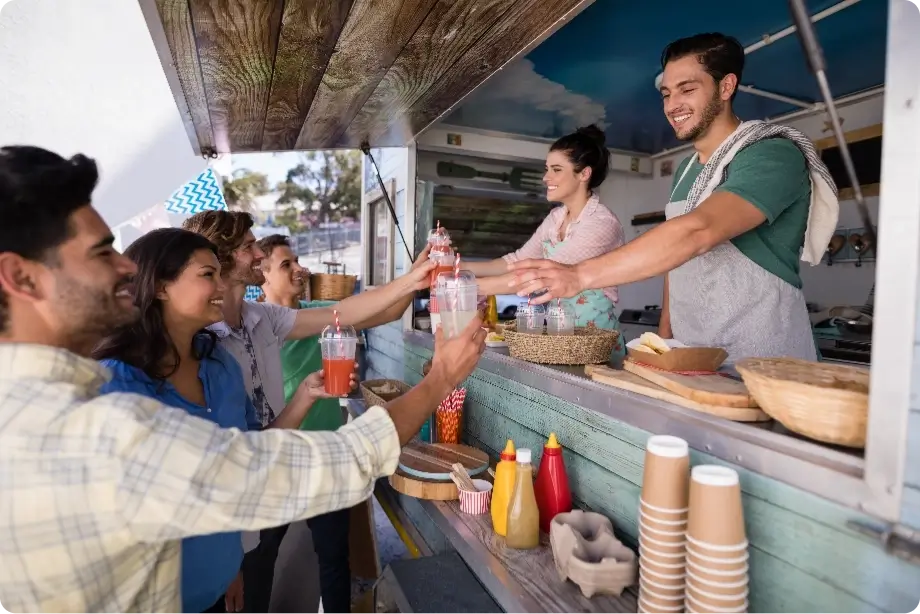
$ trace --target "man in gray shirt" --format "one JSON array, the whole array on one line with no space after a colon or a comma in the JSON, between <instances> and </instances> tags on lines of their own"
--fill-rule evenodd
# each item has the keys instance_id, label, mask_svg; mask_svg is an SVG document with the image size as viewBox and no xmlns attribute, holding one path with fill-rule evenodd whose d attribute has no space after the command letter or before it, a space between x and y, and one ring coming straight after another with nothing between
<instances>
[{"instance_id":1,"label":"man in gray shirt","mask_svg":"<svg viewBox=\"0 0 920 614\"><path fill-rule=\"evenodd\" d=\"M246 387L263 426L271 423L284 408L283 373L281 363L281 349L283 342L318 335L325 326L335 323L333 308L297 310L269 303L244 301L246 286L264 284L261 262L265 256L252 233L253 219L248 213L233 211L204 211L184 221L183 227L206 237L216 245L221 266L221 276L227 287L223 299L224 321L209 327L217 334L220 344L234 355L242 368ZM335 305L341 324L365 328L385 323L379 316L411 293L427 287L431 265L426 262L385 286L344 299ZM287 525L261 531L259 547L247 553L243 567L245 608L251 612L267 612L269 606L275 566L279 548L287 529Z\"/></svg>"}]
</instances>

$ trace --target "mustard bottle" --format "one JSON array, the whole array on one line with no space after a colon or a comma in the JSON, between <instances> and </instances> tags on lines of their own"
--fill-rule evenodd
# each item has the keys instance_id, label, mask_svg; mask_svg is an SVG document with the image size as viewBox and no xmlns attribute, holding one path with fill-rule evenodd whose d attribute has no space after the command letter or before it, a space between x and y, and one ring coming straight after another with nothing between
<instances>
[{"instance_id":1,"label":"mustard bottle","mask_svg":"<svg viewBox=\"0 0 920 614\"><path fill-rule=\"evenodd\" d=\"M488 329L494 331L498 323L497 298L493 295L487 296L487 304L484 319L484 323Z\"/></svg>"},{"instance_id":2,"label":"mustard bottle","mask_svg":"<svg viewBox=\"0 0 920 614\"><path fill-rule=\"evenodd\" d=\"M496 467L494 479L491 503L491 513L493 525L493 529L498 535L505 536L507 528L507 513L509 501L513 492L516 462L516 455L513 441L508 439L504 450L500 455L500 460Z\"/></svg>"},{"instance_id":3,"label":"mustard bottle","mask_svg":"<svg viewBox=\"0 0 920 614\"><path fill-rule=\"evenodd\" d=\"M535 496L533 482L533 469L531 463L531 449L522 448L517 451L515 472L514 489L508 505L508 514L506 544L509 548L520 549L531 549L539 546L539 512Z\"/></svg>"}]
</instances>

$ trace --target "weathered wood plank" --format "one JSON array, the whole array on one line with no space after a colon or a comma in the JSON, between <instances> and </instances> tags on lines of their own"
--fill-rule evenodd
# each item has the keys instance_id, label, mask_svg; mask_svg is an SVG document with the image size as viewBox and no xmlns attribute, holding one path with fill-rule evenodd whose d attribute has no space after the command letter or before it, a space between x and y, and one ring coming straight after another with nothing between
<instances>
[{"instance_id":1,"label":"weathered wood plank","mask_svg":"<svg viewBox=\"0 0 920 614\"><path fill-rule=\"evenodd\" d=\"M354 0L286 0L284 8L261 147L264 151L293 149L310 108L315 94L345 23Z\"/></svg>"},{"instance_id":2,"label":"weathered wood plank","mask_svg":"<svg viewBox=\"0 0 920 614\"><path fill-rule=\"evenodd\" d=\"M744 503L751 545L845 591L862 586L861 597L877 606L898 610L920 599L920 569L883 553L877 544L845 528L846 521L860 516L824 500L734 466L740 475L745 496ZM497 430L507 434L515 423L524 428L532 441L528 445L542 446L541 440L553 429L574 457L571 463L577 481L579 468L598 465L618 478L605 490L638 492L644 457L643 449L648 433L620 424L606 417L478 369L465 384L468 391L467 432L484 441L488 438L476 433L476 428L490 431L489 425L498 420ZM634 500L619 501L615 495L608 504L619 522L634 527ZM406 344L406 372L414 371L426 357L417 355L419 347ZM694 451L693 463L729 464ZM590 500L590 495L573 486L574 490ZM496 434L496 445L503 444L502 435ZM544 403L535 402L534 398L541 395Z\"/></svg>"},{"instance_id":3,"label":"weathered wood plank","mask_svg":"<svg viewBox=\"0 0 920 614\"><path fill-rule=\"evenodd\" d=\"M296 148L303 149L333 147L427 15L437 0L356 0L349 15L313 100L306 120L296 142Z\"/></svg>"},{"instance_id":4,"label":"weathered wood plank","mask_svg":"<svg viewBox=\"0 0 920 614\"><path fill-rule=\"evenodd\" d=\"M387 142L407 141L451 108L465 95L477 87L503 65L531 45L573 9L590 4L580 0L560 0L556 2L547 2L543 0L517 0L509 11L503 14L490 30L473 44L466 53L447 70L440 79L415 102L405 117L399 118L384 131L378 134L378 138Z\"/></svg>"},{"instance_id":5,"label":"weathered wood plank","mask_svg":"<svg viewBox=\"0 0 920 614\"><path fill-rule=\"evenodd\" d=\"M204 84L196 46L188 0L155 0L156 8L165 38L172 64L180 87L180 91L172 90L187 130L197 143L197 153L215 147ZM148 26L156 44L158 29L151 22L151 17L147 13L150 0L142 0L141 4L148 22ZM170 74L164 61L165 50L157 46L165 71Z\"/></svg>"},{"instance_id":6,"label":"weathered wood plank","mask_svg":"<svg viewBox=\"0 0 920 614\"><path fill-rule=\"evenodd\" d=\"M872 612L879 608L792 565L751 545L749 549L751 569L751 612ZM581 456L566 450L564 456L574 499L579 506L606 514L614 523L617 536L627 543L635 545L637 538L637 524L635 520L639 494L638 487L621 479ZM545 441L544 436L489 410L477 412L477 403L470 412L468 401L467 431L488 448L490 455L496 454L495 450L503 446L506 438L513 438L519 447L529 447L538 452ZM853 590L865 587L869 580L862 576L860 582L847 588ZM856 571L866 571L866 567L857 565ZM844 554L835 548L831 555Z\"/></svg>"},{"instance_id":7,"label":"weathered wood plank","mask_svg":"<svg viewBox=\"0 0 920 614\"><path fill-rule=\"evenodd\" d=\"M369 350L366 355L367 365L367 375L368 379L393 379L402 380L404 376L404 369L401 362L377 351Z\"/></svg>"},{"instance_id":8,"label":"weathered wood plank","mask_svg":"<svg viewBox=\"0 0 920 614\"><path fill-rule=\"evenodd\" d=\"M505 570L546 612L633 612L636 607L635 589L631 589L619 596L597 595L590 599L584 596L575 584L560 579L555 565L547 534L541 535L540 546L532 550L519 550L507 547L504 539L493 532L491 516L462 514L457 501L439 501L432 504L444 513L456 516L497 560L501 561Z\"/></svg>"},{"instance_id":9,"label":"weathered wood plank","mask_svg":"<svg viewBox=\"0 0 920 614\"><path fill-rule=\"evenodd\" d=\"M901 522L906 525L916 530L920 530L920 488L905 485L902 495Z\"/></svg>"},{"instance_id":10,"label":"weathered wood plank","mask_svg":"<svg viewBox=\"0 0 920 614\"><path fill-rule=\"evenodd\" d=\"M337 145L345 147L358 147L365 138L372 143L394 118L402 116L474 44L513 4L513 0L440 0L435 5L350 124Z\"/></svg>"},{"instance_id":11,"label":"weathered wood plank","mask_svg":"<svg viewBox=\"0 0 920 614\"><path fill-rule=\"evenodd\" d=\"M271 83L284 0L194 0L190 6L215 140L219 151L260 150Z\"/></svg>"},{"instance_id":12,"label":"weathered wood plank","mask_svg":"<svg viewBox=\"0 0 920 614\"><path fill-rule=\"evenodd\" d=\"M915 529L920 530L920 409L911 409L908 422L906 454L904 470L904 481L901 506L901 522Z\"/></svg>"}]
</instances>

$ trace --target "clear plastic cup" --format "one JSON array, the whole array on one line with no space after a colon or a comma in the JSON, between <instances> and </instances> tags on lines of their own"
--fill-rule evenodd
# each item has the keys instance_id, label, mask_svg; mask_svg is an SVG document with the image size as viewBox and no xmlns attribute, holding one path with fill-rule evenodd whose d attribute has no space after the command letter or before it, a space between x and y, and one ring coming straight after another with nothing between
<instances>
[{"instance_id":1,"label":"clear plastic cup","mask_svg":"<svg viewBox=\"0 0 920 614\"><path fill-rule=\"evenodd\" d=\"M527 302L520 304L517 310L516 317L516 331L520 333L533 334L543 334L546 311L544 305L534 305Z\"/></svg>"},{"instance_id":2,"label":"clear plastic cup","mask_svg":"<svg viewBox=\"0 0 920 614\"><path fill-rule=\"evenodd\" d=\"M429 254L429 260L433 261L437 265L431 270L429 281L429 286L432 291L436 288L437 280L438 276L443 273L453 273L455 265L455 256L451 247L446 247L445 251L436 252L433 250Z\"/></svg>"},{"instance_id":3,"label":"clear plastic cup","mask_svg":"<svg viewBox=\"0 0 920 614\"><path fill-rule=\"evenodd\" d=\"M439 253L440 254L445 254L452 251L450 247L451 239L449 234L446 229L441 226L430 231L428 235L428 242L431 246L431 254Z\"/></svg>"},{"instance_id":4,"label":"clear plastic cup","mask_svg":"<svg viewBox=\"0 0 920 614\"><path fill-rule=\"evenodd\" d=\"M338 396L347 396L351 391L351 377L355 369L355 358L357 343L357 334L354 328L350 326L337 327L330 324L322 331L319 342L321 346L324 377L324 388L327 393Z\"/></svg>"},{"instance_id":5,"label":"clear plastic cup","mask_svg":"<svg viewBox=\"0 0 920 614\"><path fill-rule=\"evenodd\" d=\"M478 285L474 273L462 269L458 274L453 271L440 273L437 278L436 290L441 324L444 330L445 336L449 338L457 335L478 315L479 307Z\"/></svg>"},{"instance_id":6,"label":"clear plastic cup","mask_svg":"<svg viewBox=\"0 0 920 614\"><path fill-rule=\"evenodd\" d=\"M575 310L568 303L558 302L549 306L546 311L546 332L550 335L574 335L575 331Z\"/></svg>"}]
</instances>

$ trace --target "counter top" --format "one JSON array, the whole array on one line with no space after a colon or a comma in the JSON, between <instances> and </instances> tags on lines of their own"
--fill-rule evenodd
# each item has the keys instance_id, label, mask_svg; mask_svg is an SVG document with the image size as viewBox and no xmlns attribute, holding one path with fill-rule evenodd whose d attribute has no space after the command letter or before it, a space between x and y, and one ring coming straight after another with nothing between
<instances>
[{"instance_id":1,"label":"counter top","mask_svg":"<svg viewBox=\"0 0 920 614\"><path fill-rule=\"evenodd\" d=\"M502 377L512 380L654 434L671 434L686 439L692 448L847 506L859 509L857 494L862 483L864 464L861 452L819 443L796 435L774 422L763 424L739 423L712 416L595 382L585 376L583 367L574 367L539 365L516 359L506 354L488 350L480 360L478 368ZM419 331L408 331L403 334L407 344L433 350L433 336Z\"/></svg>"},{"instance_id":2,"label":"counter top","mask_svg":"<svg viewBox=\"0 0 920 614\"><path fill-rule=\"evenodd\" d=\"M490 514L472 515L461 513L458 501L433 501L414 499L437 530L460 556L496 602L506 612L637 612L637 587L629 587L621 596L595 595L592 599L585 598L574 583L560 580L555 568L553 556L547 535L542 534L540 547L530 550L518 550L505 547L504 538L493 533ZM345 404L351 416L356 417L366 410L364 400L350 398ZM376 486L387 491L387 499L396 500L408 498L395 492L384 479Z\"/></svg>"}]
</instances>

